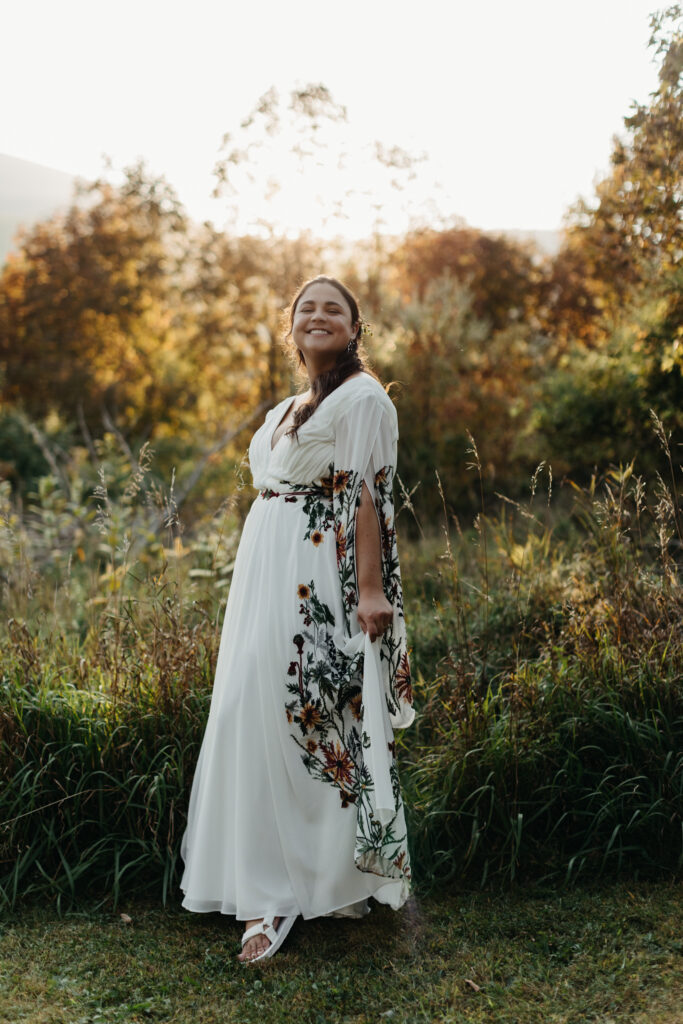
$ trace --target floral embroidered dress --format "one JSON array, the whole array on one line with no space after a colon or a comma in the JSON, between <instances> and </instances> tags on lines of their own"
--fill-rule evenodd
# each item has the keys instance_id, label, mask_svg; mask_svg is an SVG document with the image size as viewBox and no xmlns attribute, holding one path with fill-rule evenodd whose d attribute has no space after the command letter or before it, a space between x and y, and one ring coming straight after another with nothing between
<instances>
[{"instance_id":1,"label":"floral embroidered dress","mask_svg":"<svg viewBox=\"0 0 683 1024\"><path fill-rule=\"evenodd\" d=\"M368 911L368 896L398 909L410 892L410 868L404 812L395 757L393 728L409 726L414 716L392 498L398 431L395 407L380 384L366 373L346 379L298 430L298 439L283 434L271 449L272 436L295 398L291 396L272 409L250 443L249 458L254 484L259 490L243 527L223 624L210 711L191 789L187 827L182 839L184 908L193 911L219 911L242 920L299 914L306 919L336 913L357 917ZM384 592L394 608L393 625L372 644L358 626L354 523L364 480L373 497L380 525Z\"/></svg>"}]
</instances>

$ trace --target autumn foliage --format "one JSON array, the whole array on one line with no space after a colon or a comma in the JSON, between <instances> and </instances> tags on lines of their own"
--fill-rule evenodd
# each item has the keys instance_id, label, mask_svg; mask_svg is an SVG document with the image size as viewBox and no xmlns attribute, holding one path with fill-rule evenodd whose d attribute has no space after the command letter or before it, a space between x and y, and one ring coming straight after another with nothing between
<instances>
[{"instance_id":1,"label":"autumn foliage","mask_svg":"<svg viewBox=\"0 0 683 1024\"><path fill-rule=\"evenodd\" d=\"M164 468L201 480L204 498L216 497L210 470L240 464L249 435L267 409L298 385L281 346L282 311L301 279L324 270L350 281L373 328L368 354L383 379L393 381L402 433L400 474L407 489L416 488L438 468L451 503L469 504L474 486L462 462L472 434L477 440L486 486L516 492L540 460L549 460L558 472L588 477L594 467L632 457L656 465L658 456L650 442L650 409L654 408L668 430L683 427L683 327L681 223L683 139L682 40L674 9L652 18L652 44L660 61L658 89L624 121L628 135L614 140L611 172L599 186L593 206L583 199L567 212L562 245L553 258L503 235L493 236L471 227L420 227L397 239L377 238L348 250L304 234L294 240L270 234L240 235L189 222L170 185L147 176L142 165L127 169L121 187L98 180L81 192L65 217L41 223L19 238L0 276L0 468L20 492L43 461L40 437L88 447L107 430L115 429L132 452L145 441L153 442ZM321 86L315 93L298 92L295 107L316 129L325 111L342 116ZM237 148L225 160L231 176L240 158ZM272 95L259 115L272 117Z\"/></svg>"}]
</instances>

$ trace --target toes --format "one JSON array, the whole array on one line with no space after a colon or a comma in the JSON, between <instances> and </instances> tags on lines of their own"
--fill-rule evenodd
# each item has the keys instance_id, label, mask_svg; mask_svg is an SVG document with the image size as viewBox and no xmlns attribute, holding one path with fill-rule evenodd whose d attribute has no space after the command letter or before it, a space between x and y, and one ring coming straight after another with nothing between
<instances>
[{"instance_id":1,"label":"toes","mask_svg":"<svg viewBox=\"0 0 683 1024\"><path fill-rule=\"evenodd\" d=\"M266 951L271 944L267 936L261 934L253 937L247 941L240 954L238 954L238 959L243 960L250 960ZM274 925L276 929L280 922L280 918L275 918ZM251 921L246 923L250 925Z\"/></svg>"}]
</instances>

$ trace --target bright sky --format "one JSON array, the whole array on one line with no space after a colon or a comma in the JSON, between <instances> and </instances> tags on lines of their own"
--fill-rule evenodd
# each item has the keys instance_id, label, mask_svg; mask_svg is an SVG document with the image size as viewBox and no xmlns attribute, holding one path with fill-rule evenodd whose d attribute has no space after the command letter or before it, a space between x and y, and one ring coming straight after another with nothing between
<instances>
[{"instance_id":1,"label":"bright sky","mask_svg":"<svg viewBox=\"0 0 683 1024\"><path fill-rule=\"evenodd\" d=\"M596 180L608 171L612 134L625 134L623 122L633 100L644 102L657 83L648 16L665 5L654 0L514 0L345 0L334 4L311 0L60 0L24 0L3 6L0 22L3 43L0 64L0 151L90 178L104 173L103 153L119 168L143 156L149 172L163 175L176 189L191 216L224 224L229 200L210 200L223 133L233 132L271 85L285 98L293 87L321 82L348 111L348 133L341 142L360 153L374 140L429 154L412 189L415 203L435 202L440 211L480 228L557 229L567 206L581 194L592 198ZM275 167L260 167L288 182L278 205L245 188L238 207L242 223L275 216L292 232L309 228L316 235L343 192L344 184L323 166L299 188L286 150L274 154ZM366 202L346 206L346 232L356 236L371 231L372 205L389 196L363 158L351 164L356 192L366 186ZM401 230L400 211L387 210L387 230ZM310 203L314 190L323 200Z\"/></svg>"}]
</instances>

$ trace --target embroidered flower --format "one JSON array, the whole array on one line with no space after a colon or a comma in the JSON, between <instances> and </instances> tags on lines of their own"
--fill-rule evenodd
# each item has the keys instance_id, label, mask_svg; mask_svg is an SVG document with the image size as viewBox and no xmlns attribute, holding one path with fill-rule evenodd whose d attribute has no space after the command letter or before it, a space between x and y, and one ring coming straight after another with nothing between
<instances>
[{"instance_id":1,"label":"embroidered flower","mask_svg":"<svg viewBox=\"0 0 683 1024\"><path fill-rule=\"evenodd\" d=\"M341 744L335 741L330 745L322 744L321 749L325 758L326 764L323 769L330 777L331 781L342 784L351 785L353 781L352 770L354 767L354 763L347 750L343 748Z\"/></svg>"},{"instance_id":2,"label":"embroidered flower","mask_svg":"<svg viewBox=\"0 0 683 1024\"><path fill-rule=\"evenodd\" d=\"M383 556L385 561L388 561L391 557L391 553L393 549L394 541L394 532L391 528L389 517L383 517L383 525L381 530L382 538Z\"/></svg>"},{"instance_id":3,"label":"embroidered flower","mask_svg":"<svg viewBox=\"0 0 683 1024\"><path fill-rule=\"evenodd\" d=\"M309 739L306 744L306 748L310 753L314 753L317 749L318 745L316 741L312 739Z\"/></svg>"},{"instance_id":4,"label":"embroidered flower","mask_svg":"<svg viewBox=\"0 0 683 1024\"><path fill-rule=\"evenodd\" d=\"M288 676L294 676L297 672L297 662L291 661L287 671Z\"/></svg>"},{"instance_id":5,"label":"embroidered flower","mask_svg":"<svg viewBox=\"0 0 683 1024\"><path fill-rule=\"evenodd\" d=\"M320 483L323 492L323 496L327 498L331 498L333 491L333 479L332 475L325 477L321 478Z\"/></svg>"},{"instance_id":6,"label":"embroidered flower","mask_svg":"<svg viewBox=\"0 0 683 1024\"><path fill-rule=\"evenodd\" d=\"M315 546L319 546L323 542L324 538L322 533L318 529L311 534L311 540Z\"/></svg>"},{"instance_id":7,"label":"embroidered flower","mask_svg":"<svg viewBox=\"0 0 683 1024\"><path fill-rule=\"evenodd\" d=\"M348 702L351 709L353 716L357 721L361 720L362 693L358 693Z\"/></svg>"},{"instance_id":8,"label":"embroidered flower","mask_svg":"<svg viewBox=\"0 0 683 1024\"><path fill-rule=\"evenodd\" d=\"M333 485L333 490L335 494L341 493L347 488L350 477L350 472L341 470L334 474Z\"/></svg>"},{"instance_id":9,"label":"embroidered flower","mask_svg":"<svg viewBox=\"0 0 683 1024\"><path fill-rule=\"evenodd\" d=\"M335 526L335 538L337 562L338 567L341 565L346 556L347 547L346 540L346 534L343 525L339 521Z\"/></svg>"},{"instance_id":10,"label":"embroidered flower","mask_svg":"<svg viewBox=\"0 0 683 1024\"><path fill-rule=\"evenodd\" d=\"M357 795L347 791L342 788L340 791L341 804L342 808L348 807L350 803L354 803L357 799Z\"/></svg>"},{"instance_id":11,"label":"embroidered flower","mask_svg":"<svg viewBox=\"0 0 683 1024\"><path fill-rule=\"evenodd\" d=\"M312 730L320 723L321 719L320 712L314 705L309 703L301 711L299 718L300 721L307 731Z\"/></svg>"},{"instance_id":12,"label":"embroidered flower","mask_svg":"<svg viewBox=\"0 0 683 1024\"><path fill-rule=\"evenodd\" d=\"M412 703L412 692L410 667L407 652L404 651L395 677L397 692L400 698Z\"/></svg>"},{"instance_id":13,"label":"embroidered flower","mask_svg":"<svg viewBox=\"0 0 683 1024\"><path fill-rule=\"evenodd\" d=\"M310 588L304 584L300 584L297 589L297 593L298 597L302 600L307 600L310 596Z\"/></svg>"}]
</instances>

